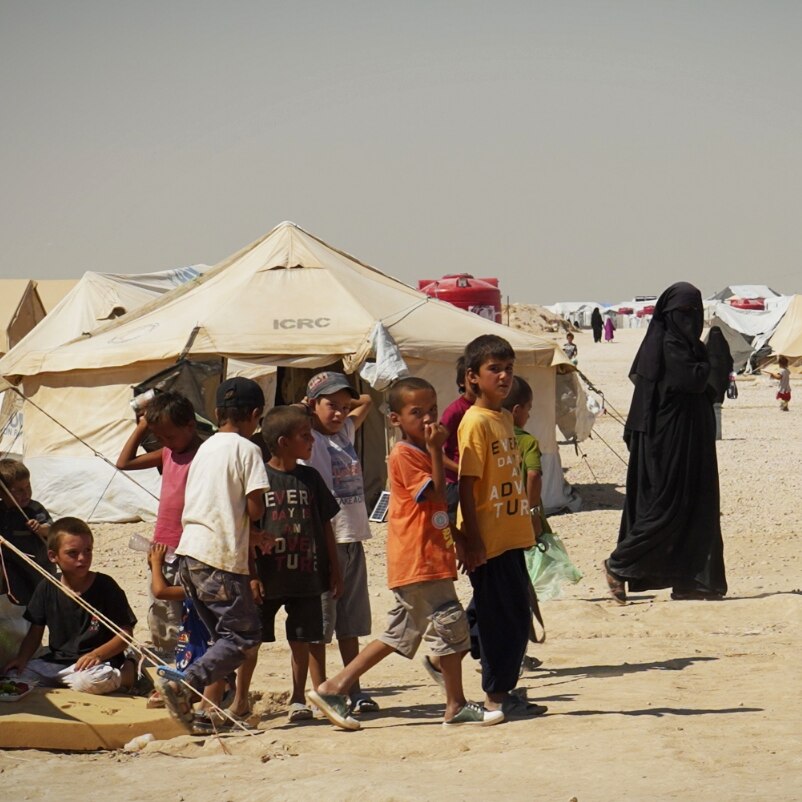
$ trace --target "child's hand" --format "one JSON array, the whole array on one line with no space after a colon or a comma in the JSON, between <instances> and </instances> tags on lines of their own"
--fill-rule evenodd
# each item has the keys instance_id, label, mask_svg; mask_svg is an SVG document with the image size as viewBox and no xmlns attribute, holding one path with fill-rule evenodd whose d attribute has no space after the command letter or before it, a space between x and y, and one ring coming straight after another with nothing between
<instances>
[{"instance_id":1,"label":"child's hand","mask_svg":"<svg viewBox=\"0 0 802 802\"><path fill-rule=\"evenodd\" d=\"M464 548L463 573L470 573L487 562L486 550L483 542L481 538L469 539L466 538Z\"/></svg>"},{"instance_id":2,"label":"child's hand","mask_svg":"<svg viewBox=\"0 0 802 802\"><path fill-rule=\"evenodd\" d=\"M32 532L36 534L40 534L40 531L42 527L42 524L34 519L27 519L25 524Z\"/></svg>"},{"instance_id":3,"label":"child's hand","mask_svg":"<svg viewBox=\"0 0 802 802\"><path fill-rule=\"evenodd\" d=\"M276 537L252 525L250 532L250 545L251 549L258 548L263 555L271 553L276 541Z\"/></svg>"},{"instance_id":4,"label":"child's hand","mask_svg":"<svg viewBox=\"0 0 802 802\"><path fill-rule=\"evenodd\" d=\"M151 570L160 569L164 565L167 549L166 544L156 543L151 544L147 557L148 563Z\"/></svg>"},{"instance_id":5,"label":"child's hand","mask_svg":"<svg viewBox=\"0 0 802 802\"><path fill-rule=\"evenodd\" d=\"M79 657L74 664L75 671L85 670L96 666L103 662L95 653L91 652Z\"/></svg>"},{"instance_id":6,"label":"child's hand","mask_svg":"<svg viewBox=\"0 0 802 802\"><path fill-rule=\"evenodd\" d=\"M342 576L339 570L330 572L330 591L333 599L337 599L343 594L343 583Z\"/></svg>"},{"instance_id":7,"label":"child's hand","mask_svg":"<svg viewBox=\"0 0 802 802\"><path fill-rule=\"evenodd\" d=\"M426 424L424 435L426 444L429 449L437 450L441 450L448 437L448 429L436 422L431 424Z\"/></svg>"},{"instance_id":8,"label":"child's hand","mask_svg":"<svg viewBox=\"0 0 802 802\"><path fill-rule=\"evenodd\" d=\"M17 656L5 664L2 669L2 673L5 675L9 675L13 673L21 673L27 665L27 661Z\"/></svg>"},{"instance_id":9,"label":"child's hand","mask_svg":"<svg viewBox=\"0 0 802 802\"><path fill-rule=\"evenodd\" d=\"M257 578L250 578L250 588L254 602L258 605L262 605L264 601L264 587L261 581Z\"/></svg>"}]
</instances>

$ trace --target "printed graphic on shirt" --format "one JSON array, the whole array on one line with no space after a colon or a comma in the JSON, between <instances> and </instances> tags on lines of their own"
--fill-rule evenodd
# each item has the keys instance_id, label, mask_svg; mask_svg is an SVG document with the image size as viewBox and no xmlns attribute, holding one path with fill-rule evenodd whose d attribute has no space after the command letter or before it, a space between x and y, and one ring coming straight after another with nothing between
<instances>
[{"instance_id":1,"label":"printed graphic on shirt","mask_svg":"<svg viewBox=\"0 0 802 802\"><path fill-rule=\"evenodd\" d=\"M523 515L529 515L529 507L525 492L523 476L521 470L521 458L516 439L514 436L502 439L490 442L490 453L499 474L493 474L493 482L490 489L490 507L495 510L495 518Z\"/></svg>"}]
</instances>

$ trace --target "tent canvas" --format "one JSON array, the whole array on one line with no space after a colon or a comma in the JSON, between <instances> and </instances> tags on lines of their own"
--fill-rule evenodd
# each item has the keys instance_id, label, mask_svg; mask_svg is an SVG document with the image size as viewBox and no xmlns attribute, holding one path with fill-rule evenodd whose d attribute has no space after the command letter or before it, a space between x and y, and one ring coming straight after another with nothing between
<instances>
[{"instance_id":1,"label":"tent canvas","mask_svg":"<svg viewBox=\"0 0 802 802\"><path fill-rule=\"evenodd\" d=\"M539 438L544 458L544 501L549 508L563 507L571 497L560 467L555 428L555 371L572 369L557 343L496 324L429 297L335 249L292 223L282 223L262 238L210 269L202 276L87 335L54 349L19 348L0 361L0 375L21 384L27 397L25 453L40 495L59 512L81 513L102 520L122 520L153 515L155 500L97 459L41 411L66 422L99 453L114 460L131 427L130 386L172 363L187 345L193 329L197 330L188 353L191 358L222 356L228 360L228 375L245 372L263 380L273 401L277 368L320 368L341 360L345 371L352 374L374 355L375 325L380 322L413 373L433 382L442 408L456 396L454 365L465 344L480 334L495 333L508 339L517 353L516 370L532 383L535 393L531 430ZM369 450L384 462L384 426L375 424Z\"/></svg>"},{"instance_id":2,"label":"tent canvas","mask_svg":"<svg viewBox=\"0 0 802 802\"><path fill-rule=\"evenodd\" d=\"M50 350L87 332L91 332L107 321L131 311L158 296L201 274L207 268L203 264L189 267L132 275L86 272L79 281L46 281L28 282L30 299L28 318L34 318L36 309L42 310L35 325L17 328L20 334L13 353ZM21 457L24 446L24 414L20 399L12 392L3 392L4 381L0 378L0 456ZM45 306L39 297L44 287L45 297L56 303L45 316ZM65 296L58 297L65 289L70 289Z\"/></svg>"},{"instance_id":3,"label":"tent canvas","mask_svg":"<svg viewBox=\"0 0 802 802\"><path fill-rule=\"evenodd\" d=\"M769 344L775 356L785 355L793 365L797 366L802 363L802 295L793 295L790 299L786 312L770 339Z\"/></svg>"},{"instance_id":4,"label":"tent canvas","mask_svg":"<svg viewBox=\"0 0 802 802\"><path fill-rule=\"evenodd\" d=\"M716 300L725 301L732 298L740 298L744 299L753 298L768 298L781 295L766 285L754 284L737 284L727 286L710 297L710 300Z\"/></svg>"}]
</instances>

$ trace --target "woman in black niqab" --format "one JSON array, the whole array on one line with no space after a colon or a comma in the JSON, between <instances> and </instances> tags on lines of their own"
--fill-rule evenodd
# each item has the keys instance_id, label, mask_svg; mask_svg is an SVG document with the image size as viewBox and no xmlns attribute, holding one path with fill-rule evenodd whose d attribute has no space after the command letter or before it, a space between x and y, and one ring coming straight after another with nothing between
<instances>
[{"instance_id":1,"label":"woman in black niqab","mask_svg":"<svg viewBox=\"0 0 802 802\"><path fill-rule=\"evenodd\" d=\"M721 408L724 401L734 367L734 363L728 343L719 326L712 326L709 332L706 345L711 368L708 383L708 392L712 399L715 418L716 440L722 440L721 415Z\"/></svg>"},{"instance_id":2,"label":"woman in black niqab","mask_svg":"<svg viewBox=\"0 0 802 802\"><path fill-rule=\"evenodd\" d=\"M601 342L603 323L602 316L598 307L595 307L591 315L591 326L594 338L594 342L598 343Z\"/></svg>"},{"instance_id":3,"label":"woman in black niqab","mask_svg":"<svg viewBox=\"0 0 802 802\"><path fill-rule=\"evenodd\" d=\"M650 325L629 373L635 387L624 436L630 453L625 501L617 547L604 563L611 592L620 603L626 601L625 583L634 591L672 587L672 598L717 598L727 593L720 526L719 482L715 445L715 425L711 399L707 391L710 365L705 345L700 341L703 325L702 294L692 285L683 282L672 285L658 299Z\"/></svg>"}]
</instances>

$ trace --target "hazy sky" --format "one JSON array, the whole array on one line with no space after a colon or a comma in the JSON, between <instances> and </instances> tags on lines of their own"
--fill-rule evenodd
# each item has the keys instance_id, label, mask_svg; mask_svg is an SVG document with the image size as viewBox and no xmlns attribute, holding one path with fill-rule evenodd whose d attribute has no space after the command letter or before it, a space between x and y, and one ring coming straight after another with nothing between
<instances>
[{"instance_id":1,"label":"hazy sky","mask_svg":"<svg viewBox=\"0 0 802 802\"><path fill-rule=\"evenodd\" d=\"M0 277L76 278L86 270L133 273L221 260L283 220L292 220L326 241L409 283L455 271L497 276L511 300L542 303L579 299L615 301L662 289L675 280L691 280L708 294L730 283L766 283L783 293L802 292L802 3L777 1L489 2L348 1L324 2L153 2L0 0L0 205Z\"/></svg>"}]
</instances>

